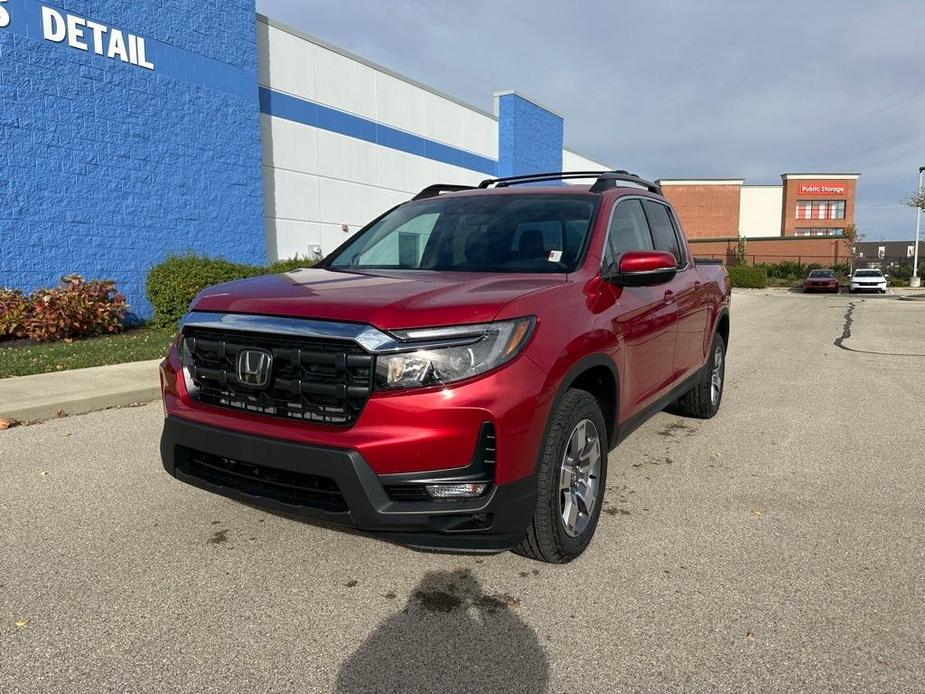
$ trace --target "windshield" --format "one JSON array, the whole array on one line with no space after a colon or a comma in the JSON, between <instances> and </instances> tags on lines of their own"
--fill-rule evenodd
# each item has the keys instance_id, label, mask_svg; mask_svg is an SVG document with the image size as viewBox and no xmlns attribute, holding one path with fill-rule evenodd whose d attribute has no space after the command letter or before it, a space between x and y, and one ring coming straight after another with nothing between
<instances>
[{"instance_id":1,"label":"windshield","mask_svg":"<svg viewBox=\"0 0 925 694\"><path fill-rule=\"evenodd\" d=\"M830 270L812 270L809 275L810 278L830 278L835 277L834 271Z\"/></svg>"},{"instance_id":2,"label":"windshield","mask_svg":"<svg viewBox=\"0 0 925 694\"><path fill-rule=\"evenodd\" d=\"M881 271L877 270L859 270L855 272L855 277L881 277L882 275Z\"/></svg>"},{"instance_id":3,"label":"windshield","mask_svg":"<svg viewBox=\"0 0 925 694\"><path fill-rule=\"evenodd\" d=\"M490 194L477 196L439 197L401 205L360 233L346 246L326 263L331 268L437 270L473 272L511 272L566 273L575 269L586 240L596 205L596 199L586 195L552 194Z\"/></svg>"}]
</instances>

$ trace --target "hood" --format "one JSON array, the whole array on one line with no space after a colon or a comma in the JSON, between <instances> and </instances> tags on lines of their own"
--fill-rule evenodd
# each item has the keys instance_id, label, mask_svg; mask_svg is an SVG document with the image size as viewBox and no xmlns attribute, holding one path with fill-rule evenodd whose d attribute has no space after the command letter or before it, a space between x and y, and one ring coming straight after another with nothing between
<instances>
[{"instance_id":1,"label":"hood","mask_svg":"<svg viewBox=\"0 0 925 694\"><path fill-rule=\"evenodd\" d=\"M335 271L319 268L253 278L213 286L202 291L192 304L192 310L255 314L367 323L383 330L486 322L491 321L508 302L527 293L565 283L565 274L512 274L416 271Z\"/></svg>"}]
</instances>

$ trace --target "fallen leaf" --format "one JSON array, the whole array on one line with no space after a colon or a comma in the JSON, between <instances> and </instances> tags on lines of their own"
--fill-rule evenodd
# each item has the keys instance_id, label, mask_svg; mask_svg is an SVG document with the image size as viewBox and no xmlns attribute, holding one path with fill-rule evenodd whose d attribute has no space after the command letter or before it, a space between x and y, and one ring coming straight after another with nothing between
<instances>
[{"instance_id":1,"label":"fallen leaf","mask_svg":"<svg viewBox=\"0 0 925 694\"><path fill-rule=\"evenodd\" d=\"M759 518L763 516L763 512L761 510L755 509L753 511L752 509L752 514Z\"/></svg>"},{"instance_id":2,"label":"fallen leaf","mask_svg":"<svg viewBox=\"0 0 925 694\"><path fill-rule=\"evenodd\" d=\"M42 471L41 470L40 475L43 476L43 477L48 475L48 471Z\"/></svg>"},{"instance_id":3,"label":"fallen leaf","mask_svg":"<svg viewBox=\"0 0 925 694\"><path fill-rule=\"evenodd\" d=\"M753 634L750 630L748 633L747 631L746 638L748 640L754 640Z\"/></svg>"},{"instance_id":4,"label":"fallen leaf","mask_svg":"<svg viewBox=\"0 0 925 694\"><path fill-rule=\"evenodd\" d=\"M14 426L19 423L17 421L11 418L4 418L0 417L0 430L8 429Z\"/></svg>"},{"instance_id":5,"label":"fallen leaf","mask_svg":"<svg viewBox=\"0 0 925 694\"><path fill-rule=\"evenodd\" d=\"M58 418L62 418L67 416L66 412L62 409L57 412L57 416Z\"/></svg>"},{"instance_id":6,"label":"fallen leaf","mask_svg":"<svg viewBox=\"0 0 925 694\"><path fill-rule=\"evenodd\" d=\"M19 628L24 628L28 625L29 621L28 619L20 619L15 622L16 627Z\"/></svg>"}]
</instances>

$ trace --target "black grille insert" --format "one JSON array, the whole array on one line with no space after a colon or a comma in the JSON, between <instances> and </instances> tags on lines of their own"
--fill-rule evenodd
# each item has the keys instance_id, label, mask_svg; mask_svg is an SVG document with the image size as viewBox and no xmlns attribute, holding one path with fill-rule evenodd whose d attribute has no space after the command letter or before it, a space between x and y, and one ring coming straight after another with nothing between
<instances>
[{"instance_id":1,"label":"black grille insert","mask_svg":"<svg viewBox=\"0 0 925 694\"><path fill-rule=\"evenodd\" d=\"M223 457L189 449L181 449L177 459L177 469L184 474L211 484L235 489L254 496L272 499L292 505L310 507L330 512L344 512L349 509L336 481L326 477L274 468Z\"/></svg>"},{"instance_id":2,"label":"black grille insert","mask_svg":"<svg viewBox=\"0 0 925 694\"><path fill-rule=\"evenodd\" d=\"M192 382L189 394L196 400L210 405L273 416L348 427L356 421L368 398L372 387L373 357L352 341L292 337L288 336L188 328L183 335L183 364ZM267 351L273 356L269 382L265 388L253 388L239 381L237 373L238 352L247 348Z\"/></svg>"}]
</instances>

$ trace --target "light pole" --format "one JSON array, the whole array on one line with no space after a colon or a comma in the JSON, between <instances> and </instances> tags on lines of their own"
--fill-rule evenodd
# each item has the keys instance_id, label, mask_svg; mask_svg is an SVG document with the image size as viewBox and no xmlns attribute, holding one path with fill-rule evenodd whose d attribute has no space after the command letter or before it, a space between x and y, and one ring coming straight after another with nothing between
<instances>
[{"instance_id":1,"label":"light pole","mask_svg":"<svg viewBox=\"0 0 925 694\"><path fill-rule=\"evenodd\" d=\"M918 274L918 255L922 210L921 206L917 206L917 211L916 234L915 233L914 250L913 274L910 280L910 287L920 287L921 283L921 279ZM919 181L917 193L920 197L923 192L923 173L925 173L925 166L919 166Z\"/></svg>"}]
</instances>

